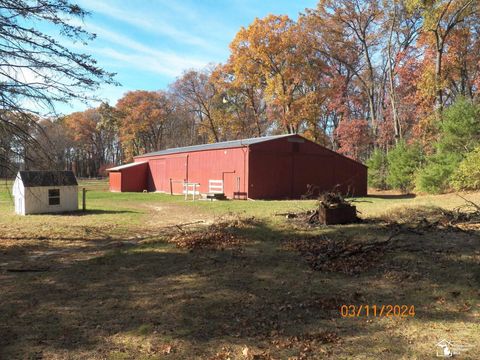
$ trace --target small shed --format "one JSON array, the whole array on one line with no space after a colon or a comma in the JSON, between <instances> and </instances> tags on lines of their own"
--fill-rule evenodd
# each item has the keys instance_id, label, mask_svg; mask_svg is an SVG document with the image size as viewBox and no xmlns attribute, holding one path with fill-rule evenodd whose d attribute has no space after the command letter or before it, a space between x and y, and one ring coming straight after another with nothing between
<instances>
[{"instance_id":1,"label":"small shed","mask_svg":"<svg viewBox=\"0 0 480 360\"><path fill-rule=\"evenodd\" d=\"M19 171L17 175L12 189L15 205L15 212L20 215L65 212L78 210L78 184L75 176L72 171Z\"/></svg>"}]
</instances>

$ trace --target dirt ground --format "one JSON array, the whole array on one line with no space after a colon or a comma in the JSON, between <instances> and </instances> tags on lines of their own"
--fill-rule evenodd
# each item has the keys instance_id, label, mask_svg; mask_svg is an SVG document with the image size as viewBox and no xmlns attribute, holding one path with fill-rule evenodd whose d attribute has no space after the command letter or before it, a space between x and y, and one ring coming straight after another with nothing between
<instances>
[{"instance_id":1,"label":"dirt ground","mask_svg":"<svg viewBox=\"0 0 480 360\"><path fill-rule=\"evenodd\" d=\"M130 211L142 214L139 221L129 213L118 213L93 224L88 215L63 218L54 226L43 224L43 218L34 218L28 222L0 222L0 359L194 359L422 359L435 357L439 340L446 339L465 346L458 358L477 359L480 346L480 230L477 224L456 224L452 227L436 222L441 213L425 208L395 210L384 217L367 217L363 222L342 226L315 227L303 226L278 216L214 215L205 207L187 206L179 202L154 201L147 203L128 200ZM354 316L341 317L341 305L414 305L415 316L367 316L362 312ZM388 240L393 235L394 246L369 248L368 255L358 253L347 257L332 247L344 244L366 244ZM341 254L326 265L322 253ZM117 220L118 216L129 222L127 229ZM392 224L388 218L403 219Z\"/></svg>"}]
</instances>

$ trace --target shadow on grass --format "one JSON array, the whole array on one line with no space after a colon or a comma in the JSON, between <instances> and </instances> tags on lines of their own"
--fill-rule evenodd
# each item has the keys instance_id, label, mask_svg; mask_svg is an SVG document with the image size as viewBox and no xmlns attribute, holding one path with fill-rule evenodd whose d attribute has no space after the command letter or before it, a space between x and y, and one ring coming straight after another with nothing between
<instances>
[{"instance_id":1,"label":"shadow on grass","mask_svg":"<svg viewBox=\"0 0 480 360\"><path fill-rule=\"evenodd\" d=\"M382 351L386 349L404 357L411 347L402 335L385 335L385 324L376 318L368 324L366 318L340 319L339 308L342 304L414 304L421 320L448 323L462 321L465 325L476 320L466 312L453 311L454 307L468 301L469 291L478 287L479 271L472 262L462 257L478 247L478 243L467 241L466 234L459 234L454 252L418 252L386 255L378 266L354 276L337 273L311 271L299 254L283 247L284 240L306 235L289 228L279 229L260 222L256 228L236 229L237 234L247 236L251 241L241 248L218 251L205 250L187 251L161 241L156 241L125 250L117 250L93 259L76 262L67 267L52 260L52 271L40 274L16 274L3 279L5 291L0 294L0 354L8 358L25 358L37 353L60 354L81 354L90 358L117 351L126 352L130 359L142 356L142 341L156 341L158 346L172 340L176 341L175 355L179 358L211 357L225 344L263 348L277 358L300 355L305 348L305 339L327 332L335 332L345 345L337 346L321 340L309 345L316 352L326 348L328 357L346 356L343 349L353 346L359 354L366 350L374 358L384 358ZM327 228L329 237L342 237L370 232L372 236L385 236L380 230L363 224L356 224L345 227L338 226ZM412 275L410 280L389 279L386 274L400 277ZM372 343L372 338L379 338L380 347ZM461 292L456 298L449 294L454 290ZM441 297L446 305L434 303ZM129 337L134 344L124 345ZM423 241L417 237L407 241Z\"/></svg>"},{"instance_id":2,"label":"shadow on grass","mask_svg":"<svg viewBox=\"0 0 480 360\"><path fill-rule=\"evenodd\" d=\"M115 214L139 213L138 211L126 210L116 210L96 209L87 209L84 211L80 210L78 211L69 213L70 215L79 216L90 215Z\"/></svg>"},{"instance_id":3,"label":"shadow on grass","mask_svg":"<svg viewBox=\"0 0 480 360\"><path fill-rule=\"evenodd\" d=\"M369 194L365 197L368 198L381 199L392 200L407 199L411 199L416 198L416 194Z\"/></svg>"},{"instance_id":4,"label":"shadow on grass","mask_svg":"<svg viewBox=\"0 0 480 360\"><path fill-rule=\"evenodd\" d=\"M105 215L124 214L133 214L141 212L130 210L116 210L96 209L87 209L84 211L82 210L72 211L44 213L29 214L25 216L75 216L98 215L100 215L107 214Z\"/></svg>"}]
</instances>

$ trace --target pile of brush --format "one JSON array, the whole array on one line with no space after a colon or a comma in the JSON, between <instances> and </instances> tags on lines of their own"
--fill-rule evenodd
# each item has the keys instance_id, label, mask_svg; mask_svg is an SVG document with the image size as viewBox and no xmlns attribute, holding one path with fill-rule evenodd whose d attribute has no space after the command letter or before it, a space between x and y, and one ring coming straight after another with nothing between
<instances>
[{"instance_id":1,"label":"pile of brush","mask_svg":"<svg viewBox=\"0 0 480 360\"><path fill-rule=\"evenodd\" d=\"M347 201L344 198L341 193L335 192L327 192L320 194L320 195L318 199L319 205L320 206L328 208L334 208L350 206L352 205Z\"/></svg>"},{"instance_id":2,"label":"pile of brush","mask_svg":"<svg viewBox=\"0 0 480 360\"><path fill-rule=\"evenodd\" d=\"M180 229L181 233L171 238L170 241L180 248L185 248L192 251L201 249L218 250L222 250L235 248L239 248L249 240L245 235L247 229L257 226L258 222L253 218L240 218L224 220L199 229L194 229L189 231Z\"/></svg>"}]
</instances>

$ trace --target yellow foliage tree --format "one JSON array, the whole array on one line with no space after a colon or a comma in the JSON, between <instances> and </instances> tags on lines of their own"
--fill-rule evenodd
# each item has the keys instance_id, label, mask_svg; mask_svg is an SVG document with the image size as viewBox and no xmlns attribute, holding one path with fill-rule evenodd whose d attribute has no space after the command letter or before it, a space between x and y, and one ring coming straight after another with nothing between
<instances>
[{"instance_id":1,"label":"yellow foliage tree","mask_svg":"<svg viewBox=\"0 0 480 360\"><path fill-rule=\"evenodd\" d=\"M265 100L269 109L269 115L271 119L278 122L279 127L288 133L295 133L299 131L303 119L294 109L304 94L300 91L303 84L301 73L305 63L305 56L298 51L298 44L300 40L297 24L287 16L278 16L270 15L263 19L257 19L247 28L242 28L237 34L230 46L231 56L229 60L236 81L256 86L262 85L265 90Z\"/></svg>"}]
</instances>

